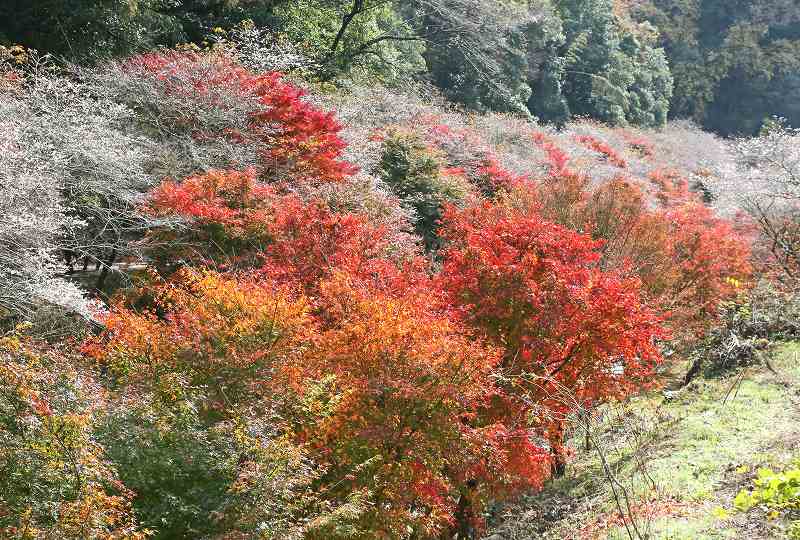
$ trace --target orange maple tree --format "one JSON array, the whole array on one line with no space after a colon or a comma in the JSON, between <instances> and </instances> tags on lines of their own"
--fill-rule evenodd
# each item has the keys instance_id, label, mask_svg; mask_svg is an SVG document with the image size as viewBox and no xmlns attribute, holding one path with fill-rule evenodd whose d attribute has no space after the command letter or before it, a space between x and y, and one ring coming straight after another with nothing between
<instances>
[{"instance_id":1,"label":"orange maple tree","mask_svg":"<svg viewBox=\"0 0 800 540\"><path fill-rule=\"evenodd\" d=\"M532 209L520 209L502 200L496 203L484 203L459 211L451 208L446 218L445 234L451 244L445 255L440 282L463 319L504 351L501 372L504 382L489 413L493 417L514 417L525 419L532 408L544 408L538 428L550 441L557 467L563 464L562 435L566 416L581 405L596 403L614 397L621 397L653 383L654 368L661 359L656 341L665 337L659 317L642 302L639 280L599 269L601 242L543 219Z\"/></svg>"}]
</instances>

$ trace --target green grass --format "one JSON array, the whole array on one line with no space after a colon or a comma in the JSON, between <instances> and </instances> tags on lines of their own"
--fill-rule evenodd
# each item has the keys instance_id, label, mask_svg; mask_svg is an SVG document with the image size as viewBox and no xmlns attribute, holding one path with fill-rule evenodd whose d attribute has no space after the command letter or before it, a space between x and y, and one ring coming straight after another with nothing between
<instances>
[{"instance_id":1,"label":"green grass","mask_svg":"<svg viewBox=\"0 0 800 540\"><path fill-rule=\"evenodd\" d=\"M656 511L648 518L637 510L637 527L651 540L767 539L781 537L773 524L764 524L763 517L732 512L732 501L739 490L750 485L755 469L760 466L780 468L800 453L800 343L789 343L776 348L770 355L770 363L778 375L761 366L709 378L698 378L667 401L662 393L639 397L627 403L606 407L603 416L592 431L615 476L625 488L633 505L647 505ZM504 510L504 538L570 539L595 538L621 540L629 538L625 529L614 525L617 508L597 452L583 448L585 434L578 432L571 443L577 451L564 477L549 482L543 492L529 496L515 506Z\"/></svg>"},{"instance_id":2,"label":"green grass","mask_svg":"<svg viewBox=\"0 0 800 540\"><path fill-rule=\"evenodd\" d=\"M660 406L660 418L671 418L668 427L648 453L648 472L654 481L660 498L673 499L686 504L685 515L659 517L648 524L650 538L663 540L743 538L740 528L742 519L739 515L720 520L720 508L730 509L736 492L749 481L755 468L764 465L780 467L798 455L800 444L800 343L790 343L777 348L772 355L771 365L779 372L777 376L764 368L751 368L742 373L719 378L697 380L679 394L678 398ZM659 410L658 398L641 398L632 404L639 411ZM627 532L618 528L609 532L608 539L628 538ZM641 480L632 476L631 488L641 493ZM657 429L652 437L659 437ZM620 474L632 473L630 469Z\"/></svg>"}]
</instances>

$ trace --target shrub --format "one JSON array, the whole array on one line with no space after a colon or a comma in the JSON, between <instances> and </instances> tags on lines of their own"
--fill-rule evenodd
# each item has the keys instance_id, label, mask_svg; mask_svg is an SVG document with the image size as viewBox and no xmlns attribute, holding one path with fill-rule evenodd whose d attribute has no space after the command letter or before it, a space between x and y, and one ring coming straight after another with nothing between
<instances>
[{"instance_id":1,"label":"shrub","mask_svg":"<svg viewBox=\"0 0 800 540\"><path fill-rule=\"evenodd\" d=\"M162 393L157 395L128 392L123 400L116 402L105 420L98 428L98 436L107 449L107 454L120 471L120 479L136 494L133 505L142 524L152 531L155 538L181 538L188 537L223 538L259 537L272 540L308 538L314 527L308 525L312 518L321 522L327 519L338 526L346 527L347 518L331 515L333 507L319 500L312 490L312 484L324 470L309 458L307 449L295 444L282 433L280 418L263 410L258 416L240 409L229 420L209 425L201 400L191 396L174 396L172 400ZM361 512L358 499L345 502L338 511Z\"/></svg>"},{"instance_id":2,"label":"shrub","mask_svg":"<svg viewBox=\"0 0 800 540\"><path fill-rule=\"evenodd\" d=\"M397 197L408 207L414 211L416 216L415 229L425 242L426 248L430 250L438 247L439 243L436 231L441 214L442 206L446 203L456 203L463 200L470 191L470 185L459 170L445 169L441 155L433 149L429 147L418 137L410 133L394 132L385 137L379 168L381 177Z\"/></svg>"},{"instance_id":3,"label":"shrub","mask_svg":"<svg viewBox=\"0 0 800 540\"><path fill-rule=\"evenodd\" d=\"M282 283L298 285L310 291L334 269L364 275L377 270L372 263L400 264L413 261L418 251L412 242L385 226L373 225L366 215L348 212L336 213L320 200L303 201L297 194L280 192L272 186L257 181L255 170L241 171L211 171L205 174L191 177L179 183L167 181L152 192L148 211L155 217L181 221L152 231L148 238L151 253L163 271L169 271L177 263L187 263L228 270L258 270Z\"/></svg>"},{"instance_id":4,"label":"shrub","mask_svg":"<svg viewBox=\"0 0 800 540\"><path fill-rule=\"evenodd\" d=\"M77 539L118 538L132 540L144 539L149 535L138 523L131 506L134 494L123 484L95 432L104 412L103 392L96 380L75 360L56 349L37 344L27 338L13 334L0 338L0 535L5 538L36 539L54 538Z\"/></svg>"},{"instance_id":5,"label":"shrub","mask_svg":"<svg viewBox=\"0 0 800 540\"><path fill-rule=\"evenodd\" d=\"M652 383L653 370L661 359L655 341L665 336L658 317L642 302L638 280L598 269L600 243L542 218L534 208L518 208L501 199L498 203L481 203L459 212L451 208L446 216L445 238L449 241L440 277L441 285L466 323L504 351L499 371L501 387L488 414L524 418L535 409L537 420L532 427L549 440L557 468L564 465L563 428L567 416L578 403L592 403L623 396Z\"/></svg>"},{"instance_id":6,"label":"shrub","mask_svg":"<svg viewBox=\"0 0 800 540\"><path fill-rule=\"evenodd\" d=\"M133 506L144 522L155 530L157 537L208 535L221 537L267 534L267 538L299 538L341 529L352 532L348 523L361 512L361 493L344 494L341 500L323 500L315 494L314 483L325 470L323 464L313 462L306 444L293 438L292 421L281 416L281 405L292 398L280 373L315 329L306 301L270 284L183 269L166 282L156 279L114 306L104 320L104 333L87 341L82 350L101 364L119 395L99 431L111 457L121 467L123 482L137 493ZM322 422L315 408L310 421Z\"/></svg>"},{"instance_id":7,"label":"shrub","mask_svg":"<svg viewBox=\"0 0 800 540\"><path fill-rule=\"evenodd\" d=\"M758 469L757 476L753 481L753 489L740 491L734 499L734 505L737 510L745 512L757 507L765 511L769 519L780 517L789 520L788 529L788 538L793 540L800 537L800 493L800 461L796 461L795 466L778 473L770 469L764 468Z\"/></svg>"},{"instance_id":8,"label":"shrub","mask_svg":"<svg viewBox=\"0 0 800 540\"><path fill-rule=\"evenodd\" d=\"M124 131L130 121L131 111L92 92L85 82L64 76L48 59L36 57L31 53L31 64L18 67L13 73L20 83L12 89L0 89L0 219L0 307L16 315L30 316L44 301L89 317L91 310L83 291L66 280L63 275L73 270L78 258L108 267L115 257L133 253L131 244L149 224L136 207L142 195L152 184L145 171L148 143ZM100 280L94 287L103 288Z\"/></svg>"},{"instance_id":9,"label":"shrub","mask_svg":"<svg viewBox=\"0 0 800 540\"><path fill-rule=\"evenodd\" d=\"M628 164L611 146L589 135L585 135L581 136L577 136L576 140L582 144L604 156L607 160L617 167L623 169L627 168Z\"/></svg>"},{"instance_id":10,"label":"shrub","mask_svg":"<svg viewBox=\"0 0 800 540\"><path fill-rule=\"evenodd\" d=\"M758 137L733 140L730 146L734 159L734 165L722 171L722 178L710 183L709 187L721 205L748 216L759 238L757 263L765 271L790 285L797 278L800 261L800 215L797 210L800 197L796 180L800 177L800 154L798 150L799 132L777 122L773 127Z\"/></svg>"},{"instance_id":11,"label":"shrub","mask_svg":"<svg viewBox=\"0 0 800 540\"><path fill-rule=\"evenodd\" d=\"M339 159L344 145L338 135L341 128L331 113L321 111L304 99L305 92L300 88L284 81L279 73L255 74L245 69L229 56L219 51L201 54L170 51L165 53L150 53L136 56L124 62L113 73L123 72L122 85L118 84L120 99L135 99L131 106L139 110L150 126L163 132L163 125L176 126L193 139L203 141L229 141L234 148L240 147L248 154L236 162L228 160L222 166L247 166L257 159L261 174L273 181L337 181L354 171L353 167ZM128 97L132 90L138 91L144 85L143 91Z\"/></svg>"},{"instance_id":12,"label":"shrub","mask_svg":"<svg viewBox=\"0 0 800 540\"><path fill-rule=\"evenodd\" d=\"M214 273L182 269L166 282L144 287L139 296L129 295L130 299L138 301L139 309L133 310L120 300L104 318L105 329L102 335L85 342L84 351L103 364L117 382L149 390L182 395L196 391L203 392L204 407L209 414L223 414L227 408L254 398L258 390L253 384L259 373L270 373L276 360L291 351L308 322L307 307L303 299L294 299L287 293L266 283L231 279Z\"/></svg>"},{"instance_id":13,"label":"shrub","mask_svg":"<svg viewBox=\"0 0 800 540\"><path fill-rule=\"evenodd\" d=\"M430 291L408 291L398 296L340 274L322 286L326 323L321 333L290 368L294 385L300 397L308 393L309 382L331 377L327 412L321 421L299 423L299 436L314 448L316 458L331 466L316 485L320 491L340 500L347 492L368 490L371 506L362 519L362 528L376 536L435 538L453 534L467 525L481 527L481 511L486 501L523 487L540 485L549 464L548 456L529 439L526 432L506 428L501 421L483 423L474 419L490 391L490 376L498 359L497 352L473 340L463 327L435 308Z\"/></svg>"},{"instance_id":14,"label":"shrub","mask_svg":"<svg viewBox=\"0 0 800 540\"><path fill-rule=\"evenodd\" d=\"M719 303L736 295L735 281L744 283L751 272L749 240L735 229L731 221L716 216L712 210L701 202L698 195L689 191L687 182L678 174L660 174L652 176L655 189L648 190L646 185L632 177L619 176L592 189L588 177L574 173L563 173L544 180L537 188L536 200L541 202L543 215L575 230L587 230L596 239L602 241L602 267L617 270L640 279L645 297L669 316L668 320L677 337L689 339L704 332L715 320ZM659 202L653 209L653 200Z\"/></svg>"}]
</instances>

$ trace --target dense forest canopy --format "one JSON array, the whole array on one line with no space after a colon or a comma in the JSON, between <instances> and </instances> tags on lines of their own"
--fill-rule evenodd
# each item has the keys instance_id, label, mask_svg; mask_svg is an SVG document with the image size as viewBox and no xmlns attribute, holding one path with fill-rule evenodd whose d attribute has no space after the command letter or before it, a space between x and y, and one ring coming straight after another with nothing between
<instances>
[{"instance_id":1,"label":"dense forest canopy","mask_svg":"<svg viewBox=\"0 0 800 540\"><path fill-rule=\"evenodd\" d=\"M99 0L9 0L0 7L0 42L84 61L183 43L204 44L213 28L229 28L245 20L272 31L271 39L291 42L304 57L303 68L321 80L371 79L397 84L410 79L431 81L449 98L480 111L512 111L561 125L573 116L586 116L617 125L662 126L667 118L690 118L723 135L756 133L766 119L777 115L797 124L800 116L800 82L797 77L800 40L800 5L794 0L742 0L734 3L714 0L413 0Z\"/></svg>"},{"instance_id":2,"label":"dense forest canopy","mask_svg":"<svg viewBox=\"0 0 800 540\"><path fill-rule=\"evenodd\" d=\"M568 476L577 457L598 457L588 475L608 483L598 499L606 508L570 533L591 539L613 528L631 540L649 538L636 522L651 510L686 509L711 487L685 497L657 489L639 454L609 465L606 451L623 439L644 447L651 443L632 406L654 399L653 417L662 424L662 405L702 376L735 373L722 405L773 341L800 338L800 132L791 126L798 96L792 89L797 8L790 2L551 0L190 0L9 1L0 6L0 287L0 538L19 540L81 539L458 540L529 538L530 499L557 485L585 489ZM758 472L754 489L737 498L739 511L756 507L770 523L798 522L800 471ZM623 484L623 460L644 478L639 503ZM605 441L592 434L591 423L606 423ZM766 500L773 479L788 491Z\"/></svg>"},{"instance_id":3,"label":"dense forest canopy","mask_svg":"<svg viewBox=\"0 0 800 540\"><path fill-rule=\"evenodd\" d=\"M786 118L796 125L800 122L800 82L797 77L800 66L800 3L794 0L721 1L710 0L648 0L636 3L632 11L634 17L651 22L660 32L659 44L665 48L676 83L671 113L673 117L691 117L708 128L722 134L752 134L758 130L766 117L777 116Z\"/></svg>"}]
</instances>

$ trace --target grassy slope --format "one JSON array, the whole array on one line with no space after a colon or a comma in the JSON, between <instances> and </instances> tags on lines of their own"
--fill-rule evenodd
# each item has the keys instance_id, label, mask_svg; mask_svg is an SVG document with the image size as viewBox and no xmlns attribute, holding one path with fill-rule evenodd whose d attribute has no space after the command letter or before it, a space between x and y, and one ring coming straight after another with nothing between
<instances>
[{"instance_id":1,"label":"grassy slope","mask_svg":"<svg viewBox=\"0 0 800 540\"><path fill-rule=\"evenodd\" d=\"M607 411L592 431L605 450L607 459L639 516L635 523L640 532L652 539L675 540L733 538L741 539L782 538L781 522L768 522L756 513L723 515L719 510L732 508L732 499L740 489L748 486L758 466L780 467L800 454L800 343L784 344L774 351L771 363L777 374L761 367L719 378L697 380L667 400L660 394L636 399L632 403ZM566 477L552 482L545 491L504 512L507 522L498 531L501 538L567 538L628 539L628 535L620 523L609 485L596 452L579 449ZM577 447L583 447L584 439L580 434L575 441Z\"/></svg>"}]
</instances>

